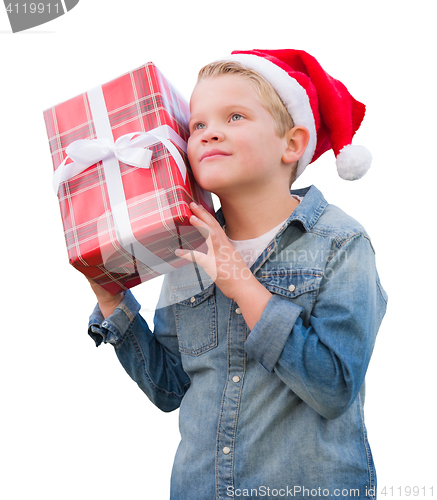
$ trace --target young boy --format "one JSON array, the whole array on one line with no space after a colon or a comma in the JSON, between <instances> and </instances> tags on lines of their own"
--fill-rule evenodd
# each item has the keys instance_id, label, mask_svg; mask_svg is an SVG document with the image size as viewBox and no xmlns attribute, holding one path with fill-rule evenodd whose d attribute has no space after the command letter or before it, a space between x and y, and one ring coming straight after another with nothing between
<instances>
[{"instance_id":1,"label":"young boy","mask_svg":"<svg viewBox=\"0 0 437 500\"><path fill-rule=\"evenodd\" d=\"M366 172L371 158L364 148L349 145L364 116L364 105L354 100L343 85L326 74L316 60L302 50L236 52L227 59L204 67L192 95L188 156L197 183L220 197L221 207L215 218L201 207L191 204L191 223L208 235L208 254L179 250L178 254L194 263L166 276L155 317L153 334L138 313L140 307L130 291L113 297L93 283L99 303L91 317L89 331L98 346L102 341L113 344L121 364L155 405L168 412L179 407L181 440L172 471L171 498L175 500L222 500L233 497L295 498L337 496L345 498L376 498L376 476L363 418L364 380L376 335L386 309L386 295L379 282L370 239L361 225L327 202L315 187L290 192L290 186L307 165L331 147L335 151L340 176L349 179L358 178Z\"/></svg>"}]
</instances>

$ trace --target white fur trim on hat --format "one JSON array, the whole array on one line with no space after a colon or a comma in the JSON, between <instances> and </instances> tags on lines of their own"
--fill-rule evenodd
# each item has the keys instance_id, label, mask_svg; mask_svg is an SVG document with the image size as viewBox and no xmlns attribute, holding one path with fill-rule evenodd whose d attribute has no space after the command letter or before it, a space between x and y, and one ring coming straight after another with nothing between
<instances>
[{"instance_id":1,"label":"white fur trim on hat","mask_svg":"<svg viewBox=\"0 0 437 500\"><path fill-rule=\"evenodd\" d=\"M314 118L307 93L303 87L283 69L269 60L263 57L250 54L233 54L219 60L228 61L235 61L239 62L244 66L254 70L267 80L271 84L278 94L286 107L292 119L295 126L303 126L307 128L310 134L310 138L309 143L303 155L298 163L297 173L297 177L301 174L312 159L316 148L317 140L317 136Z\"/></svg>"},{"instance_id":2,"label":"white fur trim on hat","mask_svg":"<svg viewBox=\"0 0 437 500\"><path fill-rule=\"evenodd\" d=\"M356 180L364 176L370 167L372 159L372 155L366 147L359 145L345 145L340 151L336 159L337 170L340 177L346 180Z\"/></svg>"}]
</instances>

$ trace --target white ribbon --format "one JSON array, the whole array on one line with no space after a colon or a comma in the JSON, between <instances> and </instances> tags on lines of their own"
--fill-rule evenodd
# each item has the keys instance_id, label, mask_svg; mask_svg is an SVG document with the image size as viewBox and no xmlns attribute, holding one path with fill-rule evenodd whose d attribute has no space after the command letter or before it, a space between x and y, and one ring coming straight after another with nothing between
<instances>
[{"instance_id":1,"label":"white ribbon","mask_svg":"<svg viewBox=\"0 0 437 500\"><path fill-rule=\"evenodd\" d=\"M96 139L87 139L74 141L66 149L67 156L55 172L53 176L53 187L57 194L61 183L68 180L82 172L97 162L102 161L110 205L117 238L123 248L133 256L158 273L163 274L173 271L175 268L145 248L135 237L131 227L121 175L119 161L140 168L150 168L152 152L147 148L158 143L164 144L174 159L185 182L186 176L186 166L178 150L170 140L174 142L186 153L187 144L172 128L167 125L160 126L147 132L132 133L121 136L114 142L102 88L96 87L87 93L97 137ZM68 157L74 160L67 164Z\"/></svg>"},{"instance_id":2,"label":"white ribbon","mask_svg":"<svg viewBox=\"0 0 437 500\"><path fill-rule=\"evenodd\" d=\"M186 153L188 144L168 125L163 125L146 132L140 132L127 134L120 137L115 142L107 138L85 139L72 142L66 149L67 156L53 174L53 189L57 193L61 183L69 180L96 163L104 160L110 156L114 156L123 163L140 168L150 168L152 153L149 149L144 149L159 143L164 144L174 159L185 183L186 177L186 166L178 150L170 140L174 141ZM69 157L74 162L65 163Z\"/></svg>"}]
</instances>

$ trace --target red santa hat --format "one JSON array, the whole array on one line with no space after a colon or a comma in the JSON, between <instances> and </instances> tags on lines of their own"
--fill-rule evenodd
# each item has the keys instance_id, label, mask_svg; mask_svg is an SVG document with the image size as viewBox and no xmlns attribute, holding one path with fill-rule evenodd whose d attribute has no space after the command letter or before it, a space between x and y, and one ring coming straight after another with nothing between
<instances>
[{"instance_id":1,"label":"red santa hat","mask_svg":"<svg viewBox=\"0 0 437 500\"><path fill-rule=\"evenodd\" d=\"M236 61L248 68L255 70L271 84L278 94L289 112L295 125L305 126L310 134L309 143L304 154L298 163L297 177L303 172L307 165L319 158L323 153L332 148L335 154L338 173L343 179L352 180L361 178L369 169L372 158L370 153L364 146L352 145L352 139L364 118L365 105L354 99L343 84L326 73L315 58L302 50L284 49L286 50L263 50L235 51L223 60Z\"/></svg>"}]
</instances>

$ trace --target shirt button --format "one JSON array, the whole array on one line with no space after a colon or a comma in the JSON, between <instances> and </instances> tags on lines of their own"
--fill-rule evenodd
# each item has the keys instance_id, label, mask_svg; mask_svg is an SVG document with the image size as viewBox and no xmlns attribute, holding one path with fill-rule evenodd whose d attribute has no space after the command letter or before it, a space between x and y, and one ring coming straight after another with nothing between
<instances>
[{"instance_id":1,"label":"shirt button","mask_svg":"<svg viewBox=\"0 0 437 500\"><path fill-rule=\"evenodd\" d=\"M196 299L195 298L194 296L190 298L190 302L193 303L194 303Z\"/></svg>"},{"instance_id":2,"label":"shirt button","mask_svg":"<svg viewBox=\"0 0 437 500\"><path fill-rule=\"evenodd\" d=\"M242 315L240 308L237 308L235 311L235 313L240 315L241 313Z\"/></svg>"},{"instance_id":3,"label":"shirt button","mask_svg":"<svg viewBox=\"0 0 437 500\"><path fill-rule=\"evenodd\" d=\"M235 375L232 379L234 383L238 383L240 381L240 377L236 375L236 377Z\"/></svg>"},{"instance_id":4,"label":"shirt button","mask_svg":"<svg viewBox=\"0 0 437 500\"><path fill-rule=\"evenodd\" d=\"M224 447L223 450L222 450L225 455L228 455L231 451L229 447Z\"/></svg>"},{"instance_id":5,"label":"shirt button","mask_svg":"<svg viewBox=\"0 0 437 500\"><path fill-rule=\"evenodd\" d=\"M291 292L295 291L295 287L296 289L295 285L291 284L288 288L289 291Z\"/></svg>"}]
</instances>

